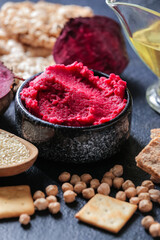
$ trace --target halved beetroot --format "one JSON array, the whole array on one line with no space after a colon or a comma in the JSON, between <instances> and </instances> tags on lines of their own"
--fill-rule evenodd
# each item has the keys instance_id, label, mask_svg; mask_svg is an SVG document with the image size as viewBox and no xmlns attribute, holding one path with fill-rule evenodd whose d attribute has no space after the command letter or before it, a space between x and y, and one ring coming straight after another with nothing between
<instances>
[{"instance_id":1,"label":"halved beetroot","mask_svg":"<svg viewBox=\"0 0 160 240\"><path fill-rule=\"evenodd\" d=\"M0 99L6 95L8 94L11 89L11 87L13 83L14 77L14 75L11 70L9 70L0 60Z\"/></svg>"},{"instance_id":2,"label":"halved beetroot","mask_svg":"<svg viewBox=\"0 0 160 240\"><path fill-rule=\"evenodd\" d=\"M118 23L111 19L107 17L99 16L90 17L83 18L81 17L69 20L64 27L54 46L53 53L54 59L57 64L63 64L67 65L73 63L74 61L83 62L88 68L101 71L109 74L111 73L120 74L124 70L128 63L128 58L123 37L121 33L121 29Z\"/></svg>"},{"instance_id":3,"label":"halved beetroot","mask_svg":"<svg viewBox=\"0 0 160 240\"><path fill-rule=\"evenodd\" d=\"M11 91L11 87L13 83L14 79L14 76L11 70L9 70L0 60L0 114L4 113L4 112L8 107L13 98L13 92Z\"/></svg>"}]
</instances>

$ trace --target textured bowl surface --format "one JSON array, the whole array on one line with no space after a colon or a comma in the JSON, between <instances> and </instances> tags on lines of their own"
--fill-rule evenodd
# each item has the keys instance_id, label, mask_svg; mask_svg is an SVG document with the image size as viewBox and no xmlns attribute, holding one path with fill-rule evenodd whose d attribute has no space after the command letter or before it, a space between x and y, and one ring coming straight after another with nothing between
<instances>
[{"instance_id":1,"label":"textured bowl surface","mask_svg":"<svg viewBox=\"0 0 160 240\"><path fill-rule=\"evenodd\" d=\"M127 103L124 109L117 117L110 121L102 124L86 127L75 127L63 126L50 123L42 120L34 116L28 112L21 101L20 94L23 88L28 86L29 82L33 80L36 77L34 76L25 81L20 87L17 92L15 102L16 120L16 124L19 135L25 139L31 142L38 147L40 157L54 161L58 161L80 163L84 163L96 161L109 158L113 155L118 152L121 146L129 136L131 119L132 103L132 98L128 89L126 89L126 93ZM93 71L95 75L108 77L108 75L97 71Z\"/></svg>"}]
</instances>

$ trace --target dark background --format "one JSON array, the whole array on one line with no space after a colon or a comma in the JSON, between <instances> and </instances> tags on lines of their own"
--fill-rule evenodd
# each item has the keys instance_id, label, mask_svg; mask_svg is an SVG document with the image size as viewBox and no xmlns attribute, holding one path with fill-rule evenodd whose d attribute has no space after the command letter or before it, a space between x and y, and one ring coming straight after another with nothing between
<instances>
[{"instance_id":1,"label":"dark background","mask_svg":"<svg viewBox=\"0 0 160 240\"><path fill-rule=\"evenodd\" d=\"M32 217L30 226L26 227L21 227L17 219L0 220L0 240L32 239L47 240L45 239L64 240L86 240L123 239L131 240L138 239L152 239L148 233L143 229L140 223L142 218L144 215L137 211L132 218L120 232L116 235L110 233L79 222L74 217L75 213L84 205L86 201L80 197L77 197L77 201L75 203L68 205L65 204L62 198L62 193L57 179L59 174L64 170L72 173L81 174L87 172L91 173L94 178L101 178L104 173L117 163L123 164L124 168L124 178L133 180L136 185L140 185L142 181L150 178L147 174L136 167L135 157L139 152L150 140L150 129L160 127L160 116L150 108L145 99L145 93L148 86L156 81L156 78L150 71L141 61L132 50L127 42L127 49L130 59L130 63L122 75L122 78L127 81L127 83L133 97L133 109L131 130L131 134L129 139L119 153L112 158L98 163L83 165L72 165L50 162L45 159L37 159L35 165L26 172L15 177L1 178L0 181L0 186L27 184L30 185L32 192L40 189L44 191L45 187L50 184L58 184L59 186L59 199L61 203L61 212L55 216L50 215L48 211L38 212ZM93 8L95 14L108 16L118 21L114 13L106 5L104 0L83 0L77 1L71 0L51 1L66 4L77 4L85 6L87 5ZM16 133L14 106L14 101L6 112L0 119L0 128L11 132ZM151 213L159 223L160 221L160 210L158 205L154 204L154 208ZM0 5L6 1L1 0ZM112 191L112 197L116 194Z\"/></svg>"}]
</instances>

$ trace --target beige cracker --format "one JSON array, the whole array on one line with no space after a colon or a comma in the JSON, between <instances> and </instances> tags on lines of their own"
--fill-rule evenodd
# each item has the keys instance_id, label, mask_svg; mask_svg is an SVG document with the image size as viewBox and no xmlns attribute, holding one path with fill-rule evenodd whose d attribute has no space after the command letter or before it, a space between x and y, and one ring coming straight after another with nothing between
<instances>
[{"instance_id":1,"label":"beige cracker","mask_svg":"<svg viewBox=\"0 0 160 240\"><path fill-rule=\"evenodd\" d=\"M95 226L112 232L115 233L119 232L120 230L126 223L131 217L133 215L137 208L137 206L129 203L128 202L124 202L114 198L107 196L99 194L97 194L78 212L75 216L75 217L84 222Z\"/></svg>"},{"instance_id":2,"label":"beige cracker","mask_svg":"<svg viewBox=\"0 0 160 240\"><path fill-rule=\"evenodd\" d=\"M33 200L31 194L30 187L26 185L22 185L20 186L14 186L4 187L0 187L0 219L5 218L18 217L23 213L30 215L34 214L34 207Z\"/></svg>"},{"instance_id":3,"label":"beige cracker","mask_svg":"<svg viewBox=\"0 0 160 240\"><path fill-rule=\"evenodd\" d=\"M160 137L160 128L155 128L157 129L151 129L151 136L150 134L151 139L158 137Z\"/></svg>"},{"instance_id":4,"label":"beige cracker","mask_svg":"<svg viewBox=\"0 0 160 240\"><path fill-rule=\"evenodd\" d=\"M160 178L160 137L159 137L152 139L148 145L140 152L136 158L137 166L141 168L145 171L150 174L155 178Z\"/></svg>"},{"instance_id":5,"label":"beige cracker","mask_svg":"<svg viewBox=\"0 0 160 240\"><path fill-rule=\"evenodd\" d=\"M64 5L51 3L43 1L40 1L36 3L26 1L18 3L10 2L6 2L2 7L0 13L0 19L1 25L3 30L5 30L8 36L15 39L20 42L34 47L41 47L48 48L52 50L54 44L62 29L64 25L70 18L81 17L90 17L94 15L90 7L84 7L76 5Z\"/></svg>"}]
</instances>

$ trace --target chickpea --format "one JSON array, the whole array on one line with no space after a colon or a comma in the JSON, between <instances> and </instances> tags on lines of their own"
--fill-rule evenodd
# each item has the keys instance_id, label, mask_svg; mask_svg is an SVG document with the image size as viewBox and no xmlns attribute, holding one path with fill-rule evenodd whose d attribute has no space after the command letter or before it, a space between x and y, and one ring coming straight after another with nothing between
<instances>
[{"instance_id":1,"label":"chickpea","mask_svg":"<svg viewBox=\"0 0 160 240\"><path fill-rule=\"evenodd\" d=\"M141 223L144 228L148 230L152 223L153 225L154 221L153 217L148 215L149 216L145 216L142 220Z\"/></svg>"},{"instance_id":2,"label":"chickpea","mask_svg":"<svg viewBox=\"0 0 160 240\"><path fill-rule=\"evenodd\" d=\"M95 194L95 192L93 188L87 188L83 190L82 193L83 197L86 199L91 199Z\"/></svg>"},{"instance_id":3,"label":"chickpea","mask_svg":"<svg viewBox=\"0 0 160 240\"><path fill-rule=\"evenodd\" d=\"M160 184L160 178L157 178L153 176L151 176L150 179L153 183Z\"/></svg>"},{"instance_id":4,"label":"chickpea","mask_svg":"<svg viewBox=\"0 0 160 240\"><path fill-rule=\"evenodd\" d=\"M44 198L39 198L34 201L34 205L36 208L36 209L40 211L43 210L47 209L48 205L48 201Z\"/></svg>"},{"instance_id":5,"label":"chickpea","mask_svg":"<svg viewBox=\"0 0 160 240\"><path fill-rule=\"evenodd\" d=\"M101 183L107 183L111 188L112 184L112 179L108 177L103 177L101 181Z\"/></svg>"},{"instance_id":6,"label":"chickpea","mask_svg":"<svg viewBox=\"0 0 160 240\"><path fill-rule=\"evenodd\" d=\"M123 166L121 165L116 165L111 169L113 170L111 170L113 174L117 177L119 177L123 175Z\"/></svg>"},{"instance_id":7,"label":"chickpea","mask_svg":"<svg viewBox=\"0 0 160 240\"><path fill-rule=\"evenodd\" d=\"M79 181L81 182L77 182L74 187L74 191L78 194L82 193L83 190L87 188L87 186L85 182Z\"/></svg>"},{"instance_id":8,"label":"chickpea","mask_svg":"<svg viewBox=\"0 0 160 240\"><path fill-rule=\"evenodd\" d=\"M150 189L149 192L150 197L153 202L158 202L158 201L160 198L160 191L156 189Z\"/></svg>"},{"instance_id":9,"label":"chickpea","mask_svg":"<svg viewBox=\"0 0 160 240\"><path fill-rule=\"evenodd\" d=\"M142 212L148 212L152 210L153 205L151 201L144 199L145 200L141 200L139 203L139 210Z\"/></svg>"},{"instance_id":10,"label":"chickpea","mask_svg":"<svg viewBox=\"0 0 160 240\"><path fill-rule=\"evenodd\" d=\"M120 189L121 188L123 183L124 183L124 179L120 177L115 177L113 180L113 187L117 189Z\"/></svg>"},{"instance_id":11,"label":"chickpea","mask_svg":"<svg viewBox=\"0 0 160 240\"><path fill-rule=\"evenodd\" d=\"M129 200L130 203L133 204L138 205L140 200L138 197L131 197Z\"/></svg>"},{"instance_id":12,"label":"chickpea","mask_svg":"<svg viewBox=\"0 0 160 240\"><path fill-rule=\"evenodd\" d=\"M154 185L152 181L150 180L146 180L144 181L143 181L141 185L148 188L149 189L154 189Z\"/></svg>"},{"instance_id":13,"label":"chickpea","mask_svg":"<svg viewBox=\"0 0 160 240\"><path fill-rule=\"evenodd\" d=\"M116 195L116 199L118 199L122 201L126 201L126 193L122 191L118 191Z\"/></svg>"},{"instance_id":14,"label":"chickpea","mask_svg":"<svg viewBox=\"0 0 160 240\"><path fill-rule=\"evenodd\" d=\"M45 190L47 195L49 196L50 195L56 196L58 193L58 187L55 185L51 185L47 186Z\"/></svg>"},{"instance_id":15,"label":"chickpea","mask_svg":"<svg viewBox=\"0 0 160 240\"><path fill-rule=\"evenodd\" d=\"M74 174L75 175L72 175L70 182L73 186L74 185L78 182L80 181L80 177L78 175Z\"/></svg>"},{"instance_id":16,"label":"chickpea","mask_svg":"<svg viewBox=\"0 0 160 240\"><path fill-rule=\"evenodd\" d=\"M49 204L48 207L49 211L53 214L57 214L60 210L60 203L58 202L53 202Z\"/></svg>"},{"instance_id":17,"label":"chickpea","mask_svg":"<svg viewBox=\"0 0 160 240\"><path fill-rule=\"evenodd\" d=\"M135 188L134 187L130 187L125 190L125 191L127 198L135 197L137 194L137 192Z\"/></svg>"},{"instance_id":18,"label":"chickpea","mask_svg":"<svg viewBox=\"0 0 160 240\"><path fill-rule=\"evenodd\" d=\"M92 179L90 182L90 187L94 189L97 189L99 187L100 183L98 179Z\"/></svg>"},{"instance_id":19,"label":"chickpea","mask_svg":"<svg viewBox=\"0 0 160 240\"><path fill-rule=\"evenodd\" d=\"M56 202L57 202L57 198L55 196L51 195L47 197L46 196L46 200L49 202L47 203Z\"/></svg>"},{"instance_id":20,"label":"chickpea","mask_svg":"<svg viewBox=\"0 0 160 240\"><path fill-rule=\"evenodd\" d=\"M139 194L138 197L141 201L142 200L145 199L150 200L150 196L149 193L144 192L143 194L143 192Z\"/></svg>"},{"instance_id":21,"label":"chickpea","mask_svg":"<svg viewBox=\"0 0 160 240\"><path fill-rule=\"evenodd\" d=\"M135 189L135 187L134 183L130 180L126 180L122 185L122 188L125 192L126 189L130 187L134 187Z\"/></svg>"},{"instance_id":22,"label":"chickpea","mask_svg":"<svg viewBox=\"0 0 160 240\"><path fill-rule=\"evenodd\" d=\"M110 186L106 183L101 183L97 190L98 193L105 195L109 195L110 193Z\"/></svg>"},{"instance_id":23,"label":"chickpea","mask_svg":"<svg viewBox=\"0 0 160 240\"><path fill-rule=\"evenodd\" d=\"M143 186L137 186L136 191L137 189L137 195L141 194L139 193L144 193L148 192L148 188Z\"/></svg>"},{"instance_id":24,"label":"chickpea","mask_svg":"<svg viewBox=\"0 0 160 240\"><path fill-rule=\"evenodd\" d=\"M81 181L86 183L87 184L92 180L92 176L91 175L86 173L86 174L81 175Z\"/></svg>"},{"instance_id":25,"label":"chickpea","mask_svg":"<svg viewBox=\"0 0 160 240\"><path fill-rule=\"evenodd\" d=\"M156 222L152 224L151 224L149 228L149 233L150 233L152 237L160 237L160 223Z\"/></svg>"},{"instance_id":26,"label":"chickpea","mask_svg":"<svg viewBox=\"0 0 160 240\"><path fill-rule=\"evenodd\" d=\"M112 179L112 181L115 177L113 173L111 172L107 172L102 176L104 177L108 177Z\"/></svg>"},{"instance_id":27,"label":"chickpea","mask_svg":"<svg viewBox=\"0 0 160 240\"><path fill-rule=\"evenodd\" d=\"M64 192L63 197L65 202L67 203L71 203L75 201L75 197L78 195L76 193L70 190L68 190Z\"/></svg>"},{"instance_id":28,"label":"chickpea","mask_svg":"<svg viewBox=\"0 0 160 240\"><path fill-rule=\"evenodd\" d=\"M19 218L19 222L23 225L26 225L30 223L30 216L29 215L24 213L25 214L21 214Z\"/></svg>"},{"instance_id":29,"label":"chickpea","mask_svg":"<svg viewBox=\"0 0 160 240\"><path fill-rule=\"evenodd\" d=\"M65 182L69 181L71 176L69 172L64 172L60 174L58 178L60 182Z\"/></svg>"},{"instance_id":30,"label":"chickpea","mask_svg":"<svg viewBox=\"0 0 160 240\"><path fill-rule=\"evenodd\" d=\"M33 196L34 201L35 200L39 198L45 198L45 194L41 191L39 190L35 192Z\"/></svg>"},{"instance_id":31,"label":"chickpea","mask_svg":"<svg viewBox=\"0 0 160 240\"><path fill-rule=\"evenodd\" d=\"M63 193L64 192L68 190L74 191L73 190L73 186L71 184L66 182L67 183L63 183L62 188Z\"/></svg>"}]
</instances>

